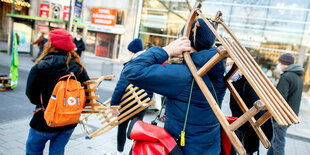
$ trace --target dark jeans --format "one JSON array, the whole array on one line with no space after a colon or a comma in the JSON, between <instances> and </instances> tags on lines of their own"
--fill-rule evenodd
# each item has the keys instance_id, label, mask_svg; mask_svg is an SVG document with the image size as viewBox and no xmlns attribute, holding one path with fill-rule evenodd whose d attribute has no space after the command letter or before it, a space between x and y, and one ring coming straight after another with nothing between
<instances>
[{"instance_id":1,"label":"dark jeans","mask_svg":"<svg viewBox=\"0 0 310 155\"><path fill-rule=\"evenodd\" d=\"M286 142L285 138L287 131L287 130L289 126L279 126L277 122L273 120L273 137L271 141L271 146L268 151L267 154L268 155L284 155L285 153L285 142Z\"/></svg>"},{"instance_id":2,"label":"dark jeans","mask_svg":"<svg viewBox=\"0 0 310 155\"><path fill-rule=\"evenodd\" d=\"M64 131L58 132L49 133L51 132L41 132L36 130L32 128L30 128L28 138L26 144L26 154L29 155L43 155L43 151L46 143L49 139L50 140L49 153L49 155L63 155L65 147L69 140L75 128Z\"/></svg>"}]
</instances>

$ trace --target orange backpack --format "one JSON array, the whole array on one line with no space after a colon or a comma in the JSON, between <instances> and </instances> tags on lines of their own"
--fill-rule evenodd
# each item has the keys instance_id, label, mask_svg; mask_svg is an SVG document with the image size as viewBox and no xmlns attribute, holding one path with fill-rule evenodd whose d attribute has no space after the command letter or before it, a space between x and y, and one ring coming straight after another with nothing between
<instances>
[{"instance_id":1,"label":"orange backpack","mask_svg":"<svg viewBox=\"0 0 310 155\"><path fill-rule=\"evenodd\" d=\"M85 92L80 82L76 79L75 75L71 72L71 73L60 78L55 86L50 99L49 100L47 107L44 113L44 117L46 122L49 127L59 127L67 125L74 124L78 123L79 121L80 116L85 104L86 98ZM67 78L67 81L62 79Z\"/></svg>"}]
</instances>

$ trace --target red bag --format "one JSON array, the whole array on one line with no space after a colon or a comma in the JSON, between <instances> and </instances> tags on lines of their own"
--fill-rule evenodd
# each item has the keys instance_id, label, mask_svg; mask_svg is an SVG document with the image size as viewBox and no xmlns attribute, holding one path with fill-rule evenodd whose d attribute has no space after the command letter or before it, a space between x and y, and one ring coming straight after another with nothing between
<instances>
[{"instance_id":1,"label":"red bag","mask_svg":"<svg viewBox=\"0 0 310 155\"><path fill-rule=\"evenodd\" d=\"M134 119L130 124L127 135L127 137L134 140L134 144L133 145L131 154L136 155L160 155L182 155L182 151L181 150L177 144L174 139L164 128L147 123L143 122L142 121L138 119Z\"/></svg>"},{"instance_id":2,"label":"red bag","mask_svg":"<svg viewBox=\"0 0 310 155\"><path fill-rule=\"evenodd\" d=\"M230 155L231 150L232 146L231 142L223 129L221 127L221 145L222 149L221 151L221 155ZM232 123L239 117L236 117L226 116L227 121L231 124Z\"/></svg>"}]
</instances>

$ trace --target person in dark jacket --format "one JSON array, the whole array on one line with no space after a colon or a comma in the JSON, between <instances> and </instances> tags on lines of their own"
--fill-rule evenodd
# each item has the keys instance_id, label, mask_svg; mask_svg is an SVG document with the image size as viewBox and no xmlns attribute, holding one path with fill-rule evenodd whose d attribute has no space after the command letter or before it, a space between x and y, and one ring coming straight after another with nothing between
<instances>
[{"instance_id":1,"label":"person in dark jacket","mask_svg":"<svg viewBox=\"0 0 310 155\"><path fill-rule=\"evenodd\" d=\"M38 39L34 42L31 44L36 45L38 45L39 49L39 51L35 59L32 60L34 61L42 54L44 47L45 43L49 40L44 37L45 34L43 32Z\"/></svg>"},{"instance_id":2,"label":"person in dark jacket","mask_svg":"<svg viewBox=\"0 0 310 155\"><path fill-rule=\"evenodd\" d=\"M242 143L247 153L247 154L251 155L256 152L259 151L259 138L249 122L247 122L236 131L236 133L238 137ZM246 105L249 109L253 107L253 103L258 100L259 100L259 98L249 83L243 75L241 75L239 79L235 81L232 82L235 88ZM230 107L232 114L232 116L237 117L239 117L244 114L236 101L233 96L232 94L230 97ZM268 139L269 140L271 140L272 136L272 124L271 119L269 119L261 127L263 131ZM265 112L266 111L261 111L261 112L255 115L254 117L256 120L262 116Z\"/></svg>"},{"instance_id":3,"label":"person in dark jacket","mask_svg":"<svg viewBox=\"0 0 310 155\"><path fill-rule=\"evenodd\" d=\"M124 78L134 85L144 89L149 90L167 97L166 102L166 118L164 127L171 136L178 138L184 126L193 77L186 64L166 64L165 66L160 65L167 60L169 56L182 57L183 51L192 51L191 56L193 61L197 68L201 67L217 53L216 48L212 48L215 41L215 37L204 21L200 18L195 20L190 32L190 38L182 37L172 42L163 48L155 46L148 49L148 50L126 64L123 71ZM202 155L219 154L221 149L220 146L220 124L211 108L197 84L194 82L191 98L185 132L185 146L181 147L183 154L188 155ZM202 77L213 96L216 94L220 106L222 102L226 88L223 76L225 69L224 62L220 61Z\"/></svg>"},{"instance_id":4,"label":"person in dark jacket","mask_svg":"<svg viewBox=\"0 0 310 155\"><path fill-rule=\"evenodd\" d=\"M134 116L129 119L118 125L117 140L117 154L119 154L120 155L125 153L123 153L126 140L126 131L129 121L137 117L142 121L146 111L145 109ZM121 72L120 78L115 88L111 99L111 103L110 103L112 106L119 105L120 101L121 101L121 97L125 94L125 90L130 83L127 81L125 79L122 73ZM135 53L142 52L143 48L142 41L139 39L135 39L128 45L128 49L133 56L131 57L133 58ZM147 96L148 97L151 99L152 99L153 94L154 93L146 90ZM112 114L115 116L121 115L117 109L116 110L112 110Z\"/></svg>"},{"instance_id":5,"label":"person in dark jacket","mask_svg":"<svg viewBox=\"0 0 310 155\"><path fill-rule=\"evenodd\" d=\"M277 88L280 93L290 106L294 112L298 115L300 106L303 88L303 81L301 77L304 71L304 70L300 65L296 64L294 64L294 58L292 54L286 53L287 54L282 54L279 58L279 62L283 73L280 78L278 85L277 83ZM279 126L275 120L273 120L273 137L271 143L271 147L266 154L271 155L284 155L285 153L285 138L288 127L289 126Z\"/></svg>"},{"instance_id":6,"label":"person in dark jacket","mask_svg":"<svg viewBox=\"0 0 310 155\"><path fill-rule=\"evenodd\" d=\"M73 37L65 29L57 29L50 32L49 35L50 40L46 44L43 53L35 62L35 65L31 69L28 77L26 89L26 94L32 104L36 105L36 110L30 122L30 129L26 145L26 154L42 154L47 141L50 140L49 154L64 154L64 149L73 131L77 124L70 125L59 127L49 127L44 119L44 112L41 107L46 108L53 90L59 78L72 72L76 75L78 81L81 83L90 79L78 56L74 51L75 46L73 43Z\"/></svg>"},{"instance_id":7,"label":"person in dark jacket","mask_svg":"<svg viewBox=\"0 0 310 155\"><path fill-rule=\"evenodd\" d=\"M76 46L75 51L81 58L82 51L83 52L85 49L85 44L82 38L81 39L81 34L77 33L77 35L75 39L74 37L74 41L73 41Z\"/></svg>"}]
</instances>

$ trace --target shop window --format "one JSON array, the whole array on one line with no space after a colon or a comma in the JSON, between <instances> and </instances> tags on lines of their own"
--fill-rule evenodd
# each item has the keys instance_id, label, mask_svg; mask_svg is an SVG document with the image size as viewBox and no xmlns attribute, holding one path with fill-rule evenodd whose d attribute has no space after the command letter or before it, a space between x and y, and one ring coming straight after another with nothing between
<instances>
[{"instance_id":1,"label":"shop window","mask_svg":"<svg viewBox=\"0 0 310 155\"><path fill-rule=\"evenodd\" d=\"M96 32L94 32L88 31L87 35L86 44L86 51L94 53L95 51L96 36Z\"/></svg>"},{"instance_id":2,"label":"shop window","mask_svg":"<svg viewBox=\"0 0 310 155\"><path fill-rule=\"evenodd\" d=\"M118 10L117 13L117 17L116 24L119 25L123 25L125 20L125 11L123 10Z\"/></svg>"}]
</instances>

